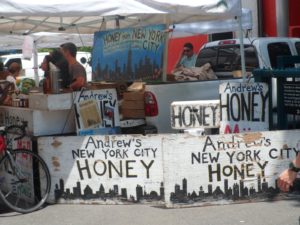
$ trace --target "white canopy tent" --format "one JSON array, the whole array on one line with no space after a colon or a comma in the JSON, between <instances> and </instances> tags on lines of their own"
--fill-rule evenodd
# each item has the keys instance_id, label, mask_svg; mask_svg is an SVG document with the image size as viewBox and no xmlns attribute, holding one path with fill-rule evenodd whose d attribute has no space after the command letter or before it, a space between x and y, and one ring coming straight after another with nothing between
<instances>
[{"instance_id":1,"label":"white canopy tent","mask_svg":"<svg viewBox=\"0 0 300 225\"><path fill-rule=\"evenodd\" d=\"M72 42L77 46L79 47L84 46L92 46L93 44L93 34L77 34L65 33L67 34L62 33L40 32L36 33L34 33L30 34L34 41L35 48L39 49L40 48L56 48L60 46L60 44L67 42ZM25 35L0 35L0 50L22 49L22 47L24 40Z\"/></svg>"},{"instance_id":2,"label":"white canopy tent","mask_svg":"<svg viewBox=\"0 0 300 225\"><path fill-rule=\"evenodd\" d=\"M177 28L180 34L187 30L195 32L198 28L204 27L203 21L210 22L210 29L215 27L212 21L219 24L222 22L231 22L242 31L242 19L236 20L234 18L241 18L242 13L241 4L241 0L195 0L191 1L175 0L112 0L108 1L104 0L54 0L50 1L32 0L1 0L0 17L0 35L24 35L33 34L39 32L72 33L77 35L84 34L91 34L98 30L132 27L154 24L165 23L171 25L175 25L175 32ZM243 46L241 44L242 68L244 64ZM193 30L187 23L194 23ZM175 24L184 24L180 26ZM205 32L208 33L208 28ZM233 27L229 27L229 30ZM60 43L64 42L60 40Z\"/></svg>"},{"instance_id":3,"label":"white canopy tent","mask_svg":"<svg viewBox=\"0 0 300 225\"><path fill-rule=\"evenodd\" d=\"M204 21L198 22L179 24L170 25L170 29L169 36L171 38L190 36L201 34L217 33L231 31L235 31L239 30L238 20L234 18L230 18L232 19L220 20ZM37 49L42 48L53 48L57 47L62 43L66 42L71 41L79 47L84 46L93 46L93 34L86 34L62 32L33 32L29 34L33 39L35 45ZM22 49L23 42L26 35L18 34L0 34L0 50ZM252 15L251 10L242 8L242 26L243 30L248 30L252 29Z\"/></svg>"},{"instance_id":4,"label":"white canopy tent","mask_svg":"<svg viewBox=\"0 0 300 225\"><path fill-rule=\"evenodd\" d=\"M171 24L185 23L212 20L223 20L233 18L236 16L241 16L241 5L240 0L195 0L191 1L173 0L112 0L108 1L104 0L54 0L50 1L32 0L2 0L0 11L0 32L8 34L26 34L36 32L53 32L64 31L70 33L93 33L104 26L107 29L115 28L116 24L122 28L163 23L167 21Z\"/></svg>"},{"instance_id":5,"label":"white canopy tent","mask_svg":"<svg viewBox=\"0 0 300 225\"><path fill-rule=\"evenodd\" d=\"M178 37L191 36L199 34L204 34L219 33L231 31L237 31L241 28L239 26L239 22L236 18L233 18L229 19L222 20L204 21L198 22L179 24L173 25L173 32L170 37ZM243 8L242 11L241 21L242 23L242 29L245 30L251 30L253 25L252 22L252 15L251 10Z\"/></svg>"}]
</instances>

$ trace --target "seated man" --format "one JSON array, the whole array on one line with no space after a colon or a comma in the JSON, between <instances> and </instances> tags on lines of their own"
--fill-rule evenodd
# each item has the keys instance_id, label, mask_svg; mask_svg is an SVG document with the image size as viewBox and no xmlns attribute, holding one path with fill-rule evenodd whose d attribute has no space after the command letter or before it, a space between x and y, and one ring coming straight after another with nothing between
<instances>
[{"instance_id":1,"label":"seated man","mask_svg":"<svg viewBox=\"0 0 300 225\"><path fill-rule=\"evenodd\" d=\"M181 57L175 67L177 68L181 67L188 68L195 67L196 60L198 55L194 54L193 48L194 48L192 44L190 43L185 43L184 46L183 51L181 55Z\"/></svg>"}]
</instances>

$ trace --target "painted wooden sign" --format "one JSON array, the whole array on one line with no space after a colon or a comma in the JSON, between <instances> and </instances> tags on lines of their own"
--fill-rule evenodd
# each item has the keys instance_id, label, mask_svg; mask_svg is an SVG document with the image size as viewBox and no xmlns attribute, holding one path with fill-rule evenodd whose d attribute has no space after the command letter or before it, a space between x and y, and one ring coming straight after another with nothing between
<instances>
[{"instance_id":1,"label":"painted wooden sign","mask_svg":"<svg viewBox=\"0 0 300 225\"><path fill-rule=\"evenodd\" d=\"M256 131L264 131L269 129L269 115L268 111L269 93L267 84L263 83L231 83L227 82L220 85L219 89L220 97L220 134L233 133L238 133Z\"/></svg>"},{"instance_id":2,"label":"painted wooden sign","mask_svg":"<svg viewBox=\"0 0 300 225\"><path fill-rule=\"evenodd\" d=\"M93 80L99 81L108 80L114 81L119 80L129 81L140 80L162 80L163 60L163 56L165 45L165 33L166 25L162 24L157 24L148 26L128 28L100 31L94 34L94 42L92 56L92 62Z\"/></svg>"},{"instance_id":3,"label":"painted wooden sign","mask_svg":"<svg viewBox=\"0 0 300 225\"><path fill-rule=\"evenodd\" d=\"M218 128L220 125L220 110L219 106L220 100L208 100L206 101L179 101L171 103L171 125L173 129L180 129L201 128Z\"/></svg>"},{"instance_id":4,"label":"painted wooden sign","mask_svg":"<svg viewBox=\"0 0 300 225\"><path fill-rule=\"evenodd\" d=\"M164 198L163 170L162 165L161 136L147 136L134 135L102 136L43 137L38 139L38 149L39 153L46 162L50 170L52 182L51 193L49 199L50 202L66 203L79 203L118 204L122 204L146 202L160 203Z\"/></svg>"},{"instance_id":5,"label":"painted wooden sign","mask_svg":"<svg viewBox=\"0 0 300 225\"><path fill-rule=\"evenodd\" d=\"M104 134L115 131L112 129L117 129L120 125L119 113L118 104L117 94L115 89L100 89L98 90L85 90L78 92L73 92L74 98L74 104L75 108L77 132L79 135L94 134Z\"/></svg>"},{"instance_id":6,"label":"painted wooden sign","mask_svg":"<svg viewBox=\"0 0 300 225\"><path fill-rule=\"evenodd\" d=\"M165 137L163 143L163 157L166 204L169 207L226 204L268 199L281 198L291 195L294 197L300 197L299 192L291 193L289 195L281 194L277 188L276 180L281 172L288 167L289 162L293 159L299 151L300 143L299 130L285 131L220 135L215 135L200 137L176 135Z\"/></svg>"}]
</instances>

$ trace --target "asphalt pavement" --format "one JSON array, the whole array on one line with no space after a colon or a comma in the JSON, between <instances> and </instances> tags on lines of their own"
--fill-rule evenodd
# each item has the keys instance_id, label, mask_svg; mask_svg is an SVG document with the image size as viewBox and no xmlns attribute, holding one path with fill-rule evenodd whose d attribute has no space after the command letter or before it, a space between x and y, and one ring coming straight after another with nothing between
<instances>
[{"instance_id":1,"label":"asphalt pavement","mask_svg":"<svg viewBox=\"0 0 300 225\"><path fill-rule=\"evenodd\" d=\"M300 200L285 200L283 201L262 202L214 206L196 207L186 208L168 209L161 207L146 205L62 205L64 204L49 205L38 211L28 214L21 214L9 211L0 204L0 225L80 225L161 225L253 225L299 225L300 209Z\"/></svg>"}]
</instances>

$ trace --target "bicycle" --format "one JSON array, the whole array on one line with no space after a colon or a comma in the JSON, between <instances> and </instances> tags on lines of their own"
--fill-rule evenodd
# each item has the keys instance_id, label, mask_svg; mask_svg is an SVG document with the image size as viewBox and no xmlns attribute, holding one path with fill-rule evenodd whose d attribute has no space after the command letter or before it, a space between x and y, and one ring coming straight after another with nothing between
<instances>
[{"instance_id":1,"label":"bicycle","mask_svg":"<svg viewBox=\"0 0 300 225\"><path fill-rule=\"evenodd\" d=\"M0 128L0 156L3 155L0 159L0 199L11 209L20 213L29 213L39 209L43 206L49 196L51 183L49 170L43 159L37 154L29 150L20 148L14 149L12 148L13 140L20 140L25 136L27 123L23 122L22 126L16 125ZM10 135L18 137L10 139L8 138Z\"/></svg>"}]
</instances>

